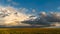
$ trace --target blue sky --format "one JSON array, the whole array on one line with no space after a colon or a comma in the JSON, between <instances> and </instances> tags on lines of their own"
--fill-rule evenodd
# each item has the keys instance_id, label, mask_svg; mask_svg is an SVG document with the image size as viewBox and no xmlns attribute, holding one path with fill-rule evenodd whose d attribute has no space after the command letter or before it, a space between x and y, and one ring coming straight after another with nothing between
<instances>
[{"instance_id":1,"label":"blue sky","mask_svg":"<svg viewBox=\"0 0 60 34\"><path fill-rule=\"evenodd\" d=\"M0 5L7 6L9 5L16 8L25 8L30 10L31 11L33 9L35 9L36 13L38 13L42 11L48 12L51 11L60 11L60 0L0 0ZM29 11L28 10L28 12L29 12ZM30 13L31 13L31 12L30 11Z\"/></svg>"}]
</instances>

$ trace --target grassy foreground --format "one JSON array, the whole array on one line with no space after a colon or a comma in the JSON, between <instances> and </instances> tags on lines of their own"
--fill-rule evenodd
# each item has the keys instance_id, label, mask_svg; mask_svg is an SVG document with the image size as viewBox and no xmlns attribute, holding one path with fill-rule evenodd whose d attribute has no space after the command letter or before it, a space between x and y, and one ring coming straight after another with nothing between
<instances>
[{"instance_id":1,"label":"grassy foreground","mask_svg":"<svg viewBox=\"0 0 60 34\"><path fill-rule=\"evenodd\" d=\"M60 28L0 28L0 34L60 34Z\"/></svg>"}]
</instances>

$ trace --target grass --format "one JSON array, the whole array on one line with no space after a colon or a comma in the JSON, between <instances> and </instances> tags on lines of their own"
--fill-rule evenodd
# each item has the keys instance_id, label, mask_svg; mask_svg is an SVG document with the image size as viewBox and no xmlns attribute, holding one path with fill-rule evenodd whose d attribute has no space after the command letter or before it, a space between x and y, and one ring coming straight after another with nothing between
<instances>
[{"instance_id":1,"label":"grass","mask_svg":"<svg viewBox=\"0 0 60 34\"><path fill-rule=\"evenodd\" d=\"M0 34L60 34L60 28L0 28Z\"/></svg>"}]
</instances>

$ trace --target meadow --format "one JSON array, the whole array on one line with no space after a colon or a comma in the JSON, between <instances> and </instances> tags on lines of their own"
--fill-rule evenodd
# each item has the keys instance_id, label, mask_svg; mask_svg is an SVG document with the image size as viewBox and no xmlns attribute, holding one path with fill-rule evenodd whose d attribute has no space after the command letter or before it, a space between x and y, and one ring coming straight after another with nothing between
<instances>
[{"instance_id":1,"label":"meadow","mask_svg":"<svg viewBox=\"0 0 60 34\"><path fill-rule=\"evenodd\" d=\"M0 34L60 34L60 28L0 28Z\"/></svg>"}]
</instances>

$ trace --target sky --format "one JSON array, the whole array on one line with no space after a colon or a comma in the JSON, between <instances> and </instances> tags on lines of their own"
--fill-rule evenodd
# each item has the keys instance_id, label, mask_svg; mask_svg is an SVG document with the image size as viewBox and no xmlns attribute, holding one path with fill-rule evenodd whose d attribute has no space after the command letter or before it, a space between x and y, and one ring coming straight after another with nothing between
<instances>
[{"instance_id":1,"label":"sky","mask_svg":"<svg viewBox=\"0 0 60 34\"><path fill-rule=\"evenodd\" d=\"M34 14L36 14L42 11L48 12L51 11L60 11L60 0L0 0L0 5L7 6L11 6L15 8L19 8L17 9L22 8L28 9L29 10L25 13L30 13L30 14L34 12L36 13Z\"/></svg>"},{"instance_id":2,"label":"sky","mask_svg":"<svg viewBox=\"0 0 60 34\"><path fill-rule=\"evenodd\" d=\"M15 20L20 22L18 23L17 26L18 24L20 25L27 25L28 26L28 25L34 24L34 25L37 24L37 25L48 25L48 26L51 26L52 23L54 25L54 24L60 26L60 0L0 0L0 14L1 14L1 12L3 12L3 15L1 15L0 17L2 16L2 17L4 17L4 19L2 20L7 19L5 20L7 24L9 25L10 23L11 22L11 24L15 24L16 26ZM5 15L5 11L7 11ZM23 23L23 24L19 24L19 23ZM14 23L11 22L12 20ZM18 15L17 17L16 15ZM4 16L6 16L5 18ZM54 23L51 22L54 22ZM6 24L3 24L6 25ZM19 12L21 12L19 13ZM18 18L18 17L20 17ZM7 22L8 21L8 23ZM0 24L0 25L2 25ZM1 7L2 7L2 8ZM17 12L16 12L17 11ZM11 14L10 14L11 13ZM9 20L8 19L9 19ZM0 21L1 22L1 21ZM3 21L2 22L3 22ZM57 23L58 22L58 23ZM56 24L57 23L57 24ZM59 24L59 25L58 25Z\"/></svg>"}]
</instances>

